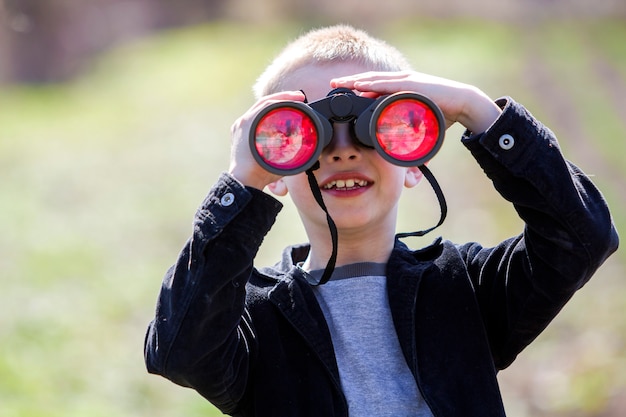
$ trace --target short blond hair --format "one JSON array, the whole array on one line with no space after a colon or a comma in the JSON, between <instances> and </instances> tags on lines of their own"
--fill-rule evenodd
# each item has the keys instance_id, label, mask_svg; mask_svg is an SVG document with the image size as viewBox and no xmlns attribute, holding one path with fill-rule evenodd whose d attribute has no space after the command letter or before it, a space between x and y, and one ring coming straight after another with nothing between
<instances>
[{"instance_id":1,"label":"short blond hair","mask_svg":"<svg viewBox=\"0 0 626 417\"><path fill-rule=\"evenodd\" d=\"M348 25L337 25L312 30L297 38L285 47L259 77L253 87L253 92L257 98L284 90L282 82L286 77L299 69L309 65L320 65L335 62L354 62L362 65L370 71L395 71L410 70L410 65L405 57L397 49L383 41L373 37L364 31Z\"/></svg>"}]
</instances>

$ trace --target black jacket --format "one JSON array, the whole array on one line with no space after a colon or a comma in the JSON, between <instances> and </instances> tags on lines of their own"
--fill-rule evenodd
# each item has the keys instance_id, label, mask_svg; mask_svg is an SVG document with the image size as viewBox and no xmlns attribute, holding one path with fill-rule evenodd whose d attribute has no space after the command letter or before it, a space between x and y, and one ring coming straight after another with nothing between
<instances>
[{"instance_id":1,"label":"black jacket","mask_svg":"<svg viewBox=\"0 0 626 417\"><path fill-rule=\"evenodd\" d=\"M388 294L394 322L405 358L424 397L435 416L504 416L504 411L495 374L507 366L540 333L617 246L618 239L605 201L586 175L562 157L553 134L512 99L500 100L504 112L487 133L462 139L504 198L512 202L526 225L523 233L489 249L474 243L459 245L439 239L424 249L412 251L398 240L387 264ZM162 375L183 386L192 387L226 413L241 416L348 416L347 404L342 393L329 330L313 292L296 263L306 257L308 246L287 248L280 263L271 268L255 269L253 263L256 252L280 209L280 203L261 191L245 188L227 174L222 176L196 214L193 235L164 279L155 317L146 335L145 356L148 371Z\"/></svg>"}]
</instances>

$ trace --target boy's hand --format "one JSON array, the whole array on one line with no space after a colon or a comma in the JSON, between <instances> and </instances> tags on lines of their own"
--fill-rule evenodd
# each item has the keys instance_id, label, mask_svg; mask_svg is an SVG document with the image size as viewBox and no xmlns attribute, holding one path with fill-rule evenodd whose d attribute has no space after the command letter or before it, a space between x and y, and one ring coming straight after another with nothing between
<instances>
[{"instance_id":1,"label":"boy's hand","mask_svg":"<svg viewBox=\"0 0 626 417\"><path fill-rule=\"evenodd\" d=\"M250 150L249 139L250 131L252 122L257 114L264 108L272 103L284 101L304 101L305 97L303 93L299 91L293 92L283 92L270 95L262 98L258 101L243 115L235 121L231 128L231 149L229 173L243 184L249 186L262 190L267 185L280 179L281 177L271 173L262 168L255 160Z\"/></svg>"},{"instance_id":2,"label":"boy's hand","mask_svg":"<svg viewBox=\"0 0 626 417\"><path fill-rule=\"evenodd\" d=\"M460 123L473 133L481 133L487 130L499 116L501 112L500 108L487 96L481 91L473 86L442 78L411 71L404 71L400 72L369 72L338 78L331 80L331 88L343 87L358 91L365 96L372 97L404 91L413 91L425 95L435 102L443 112L447 128L456 122Z\"/></svg>"}]
</instances>

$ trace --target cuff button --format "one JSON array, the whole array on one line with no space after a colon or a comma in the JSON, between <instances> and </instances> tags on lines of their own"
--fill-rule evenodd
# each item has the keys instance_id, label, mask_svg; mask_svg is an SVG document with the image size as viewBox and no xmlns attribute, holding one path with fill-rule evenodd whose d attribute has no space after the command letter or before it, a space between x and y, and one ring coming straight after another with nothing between
<instances>
[{"instance_id":1,"label":"cuff button","mask_svg":"<svg viewBox=\"0 0 626 417\"><path fill-rule=\"evenodd\" d=\"M231 193L227 193L223 195L220 201L221 205L225 207L227 207L233 204L235 199L234 195Z\"/></svg>"},{"instance_id":2,"label":"cuff button","mask_svg":"<svg viewBox=\"0 0 626 417\"><path fill-rule=\"evenodd\" d=\"M501 149L505 150L509 150L513 148L515 141L515 140L512 136L508 134L503 134L499 139L499 145Z\"/></svg>"}]
</instances>

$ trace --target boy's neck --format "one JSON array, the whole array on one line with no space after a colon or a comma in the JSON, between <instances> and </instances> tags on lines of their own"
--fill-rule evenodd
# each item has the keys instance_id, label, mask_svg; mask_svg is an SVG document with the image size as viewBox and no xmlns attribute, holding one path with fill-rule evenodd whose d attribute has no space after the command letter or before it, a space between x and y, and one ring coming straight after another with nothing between
<instances>
[{"instance_id":1,"label":"boy's neck","mask_svg":"<svg viewBox=\"0 0 626 417\"><path fill-rule=\"evenodd\" d=\"M351 264L365 262L386 263L394 246L395 238L395 233L388 233L384 235L377 234L368 236L355 235L353 236L348 236L340 234L338 243L336 267ZM307 271L319 269L324 269L332 252L332 246L328 235L321 239L311 239L311 247L308 256L301 267Z\"/></svg>"}]
</instances>

